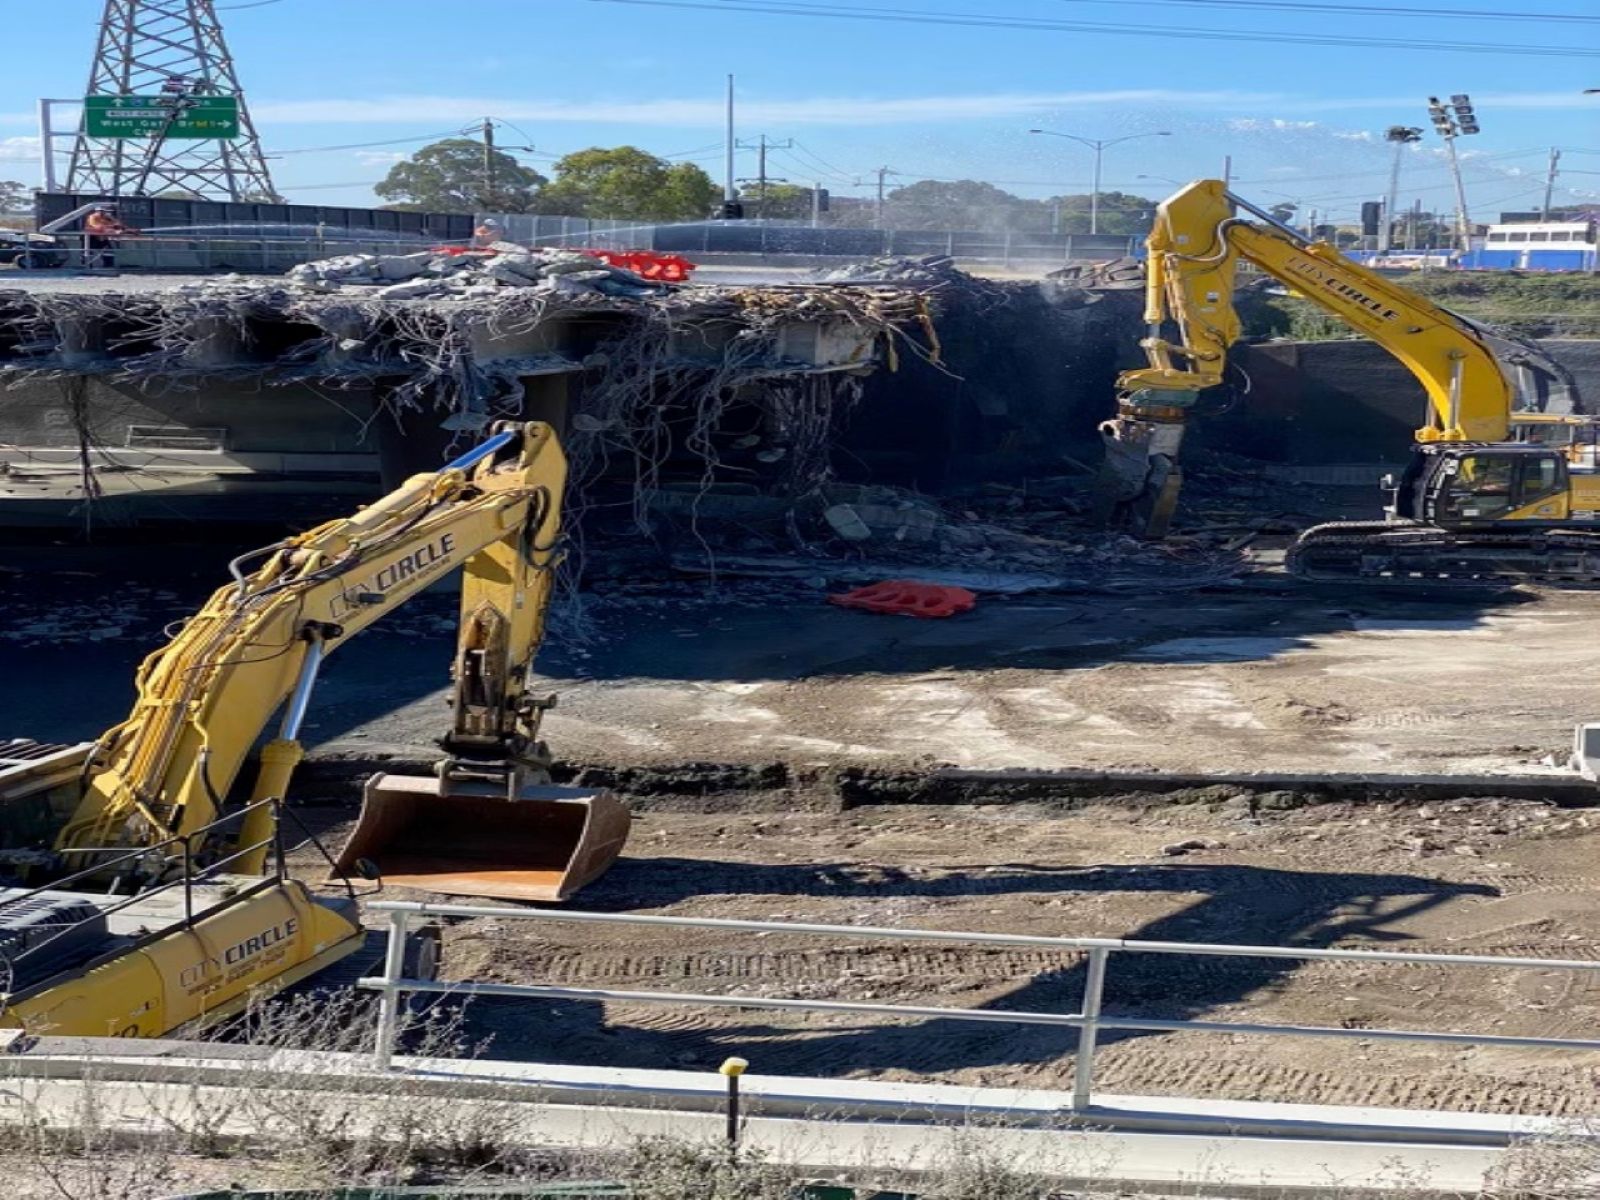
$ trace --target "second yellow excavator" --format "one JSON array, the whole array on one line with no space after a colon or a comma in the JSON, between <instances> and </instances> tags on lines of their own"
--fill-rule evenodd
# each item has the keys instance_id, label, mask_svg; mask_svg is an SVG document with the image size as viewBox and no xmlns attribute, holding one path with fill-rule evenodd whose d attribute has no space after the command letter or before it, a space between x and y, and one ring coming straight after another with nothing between
<instances>
[{"instance_id":1,"label":"second yellow excavator","mask_svg":"<svg viewBox=\"0 0 1600 1200\"><path fill-rule=\"evenodd\" d=\"M1314 579L1600 582L1600 418L1578 415L1571 376L1539 348L1484 327L1347 258L1331 244L1310 241L1214 179L1189 184L1160 205L1148 245L1144 348L1149 365L1120 375L1118 415L1102 427L1112 468L1146 532L1160 534L1172 512L1181 478L1177 450L1198 392L1223 382L1228 350L1241 334L1233 300L1239 263L1248 262L1377 343L1403 363L1426 390L1429 419L1417 432L1409 461L1392 488L1386 520L1318 525L1303 532L1286 557L1292 573ZM1178 340L1167 338L1169 323L1176 325Z\"/></svg>"},{"instance_id":2,"label":"second yellow excavator","mask_svg":"<svg viewBox=\"0 0 1600 1200\"><path fill-rule=\"evenodd\" d=\"M559 901L610 867L630 828L627 810L609 793L551 786L538 727L548 703L529 690L529 671L543 634L556 560L566 465L552 429L533 423L502 427L482 445L436 472L420 474L366 509L233 562L233 579L138 669L136 702L129 718L89 745L0 741L0 1025L68 1035L159 1036L226 1017L257 995L304 980L356 953L365 943L354 892L321 896L287 875L280 821L292 773L302 756L299 733L324 655L458 567L463 569L461 628L453 674L453 718L437 773L427 778L379 775L369 782L360 822L339 856L328 855L337 878L354 873L437 892ZM282 711L279 735L261 746L250 796L234 797L234 783L275 711Z\"/></svg>"}]
</instances>

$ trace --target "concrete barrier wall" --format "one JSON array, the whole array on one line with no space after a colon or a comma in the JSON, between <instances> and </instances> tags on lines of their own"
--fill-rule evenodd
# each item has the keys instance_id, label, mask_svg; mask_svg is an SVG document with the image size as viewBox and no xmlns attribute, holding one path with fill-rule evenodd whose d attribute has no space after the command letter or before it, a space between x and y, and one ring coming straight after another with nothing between
<instances>
[{"instance_id":1,"label":"concrete barrier wall","mask_svg":"<svg viewBox=\"0 0 1600 1200\"><path fill-rule=\"evenodd\" d=\"M1401 364L1373 343L1352 340L1324 342L1270 342L1237 346L1230 359L1240 370L1232 403L1225 411L1213 412L1199 421L1194 443L1275 462L1304 463L1399 462L1405 459L1415 429L1426 421L1426 398L1420 385ZM1585 411L1600 411L1600 340L1552 339L1539 343L1575 375Z\"/></svg>"}]
</instances>

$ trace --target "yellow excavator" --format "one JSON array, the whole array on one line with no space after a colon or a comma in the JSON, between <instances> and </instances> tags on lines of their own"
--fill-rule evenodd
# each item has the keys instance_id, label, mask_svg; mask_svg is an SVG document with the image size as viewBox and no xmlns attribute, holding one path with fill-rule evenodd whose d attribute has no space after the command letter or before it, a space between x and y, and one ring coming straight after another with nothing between
<instances>
[{"instance_id":1,"label":"yellow excavator","mask_svg":"<svg viewBox=\"0 0 1600 1200\"><path fill-rule=\"evenodd\" d=\"M610 793L552 787L538 728L548 701L529 690L529 668L543 635L556 560L566 462L551 428L532 423L499 427L482 445L436 472L420 474L364 510L233 561L229 583L140 666L131 716L90 744L0 743L0 991L0 1025L65 1035L158 1036L227 1018L258 995L298 983L355 954L366 943L350 873L435 891L555 902L603 873L621 852L630 824L626 809ZM463 568L460 635L453 673L453 721L435 777L377 776L368 782L360 820L339 855L326 855L345 894L319 895L285 872L284 802L302 750L298 737L324 655L458 567ZM250 794L233 803L236 779L274 714L282 710L279 733L262 746Z\"/></svg>"},{"instance_id":2,"label":"yellow excavator","mask_svg":"<svg viewBox=\"0 0 1600 1200\"><path fill-rule=\"evenodd\" d=\"M1229 348L1241 334L1234 299L1239 264L1245 261L1374 341L1403 363L1427 392L1428 415L1400 477L1386 481L1392 495L1384 520L1322 524L1305 530L1287 553L1287 565L1294 574L1313 579L1484 581L1600 581L1600 475L1597 471L1597 418L1579 415L1571 375L1541 350L1456 314L1345 257L1331 244L1311 241L1216 180L1192 182L1160 205L1147 245L1145 367L1120 375L1117 416L1103 425L1109 475L1134 523L1152 537L1164 533L1182 482L1177 450L1200 391L1223 383Z\"/></svg>"}]
</instances>

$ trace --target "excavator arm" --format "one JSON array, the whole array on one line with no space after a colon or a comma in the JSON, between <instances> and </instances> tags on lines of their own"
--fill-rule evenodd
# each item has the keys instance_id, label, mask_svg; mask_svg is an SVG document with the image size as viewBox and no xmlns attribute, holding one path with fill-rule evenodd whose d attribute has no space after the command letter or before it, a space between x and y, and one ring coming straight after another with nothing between
<instances>
[{"instance_id":1,"label":"excavator arm","mask_svg":"<svg viewBox=\"0 0 1600 1200\"><path fill-rule=\"evenodd\" d=\"M318 668L325 655L456 568L464 567L462 625L454 675L453 722L440 775L497 781L500 797L515 797L531 778L542 779L546 759L536 737L543 704L527 694L528 670L544 634L567 466L553 432L546 424L504 426L483 445L436 472L415 476L390 495L348 519L333 521L232 564L236 582L221 589L137 673L137 700L129 718L102 737L91 755L81 802L57 838L57 850L81 854L154 845L210 825L219 815L249 752L277 710L284 712L278 737L264 745L251 799L282 798L302 753L298 737ZM272 807L252 808L237 841L258 849L235 870L258 871L266 854Z\"/></svg>"},{"instance_id":2,"label":"excavator arm","mask_svg":"<svg viewBox=\"0 0 1600 1200\"><path fill-rule=\"evenodd\" d=\"M1222 382L1229 348L1240 336L1240 321L1233 305L1238 261L1247 261L1396 356L1419 381L1428 397L1430 421L1416 432L1417 441L1504 441L1511 429L1515 390L1492 347L1471 323L1345 257L1333 245L1311 242L1255 206L1229 192L1221 181L1203 180L1189 185L1160 205L1148 245L1144 348L1150 365L1121 374L1118 390L1157 406L1185 407L1189 395ZM1180 338L1174 343L1163 336L1169 322L1176 324ZM1239 208L1258 218L1261 225L1238 217Z\"/></svg>"}]
</instances>

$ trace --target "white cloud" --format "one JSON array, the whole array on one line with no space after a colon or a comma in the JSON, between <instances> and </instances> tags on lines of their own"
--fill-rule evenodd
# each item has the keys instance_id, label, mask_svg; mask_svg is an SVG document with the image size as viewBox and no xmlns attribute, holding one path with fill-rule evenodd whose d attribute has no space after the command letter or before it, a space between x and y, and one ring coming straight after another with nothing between
<instances>
[{"instance_id":1,"label":"white cloud","mask_svg":"<svg viewBox=\"0 0 1600 1200\"><path fill-rule=\"evenodd\" d=\"M745 98L740 105L740 117L755 124L822 125L871 125L1021 117L1062 109L1116 106L1218 111L1260 109L1285 113L1334 112L1371 109L1407 112L1419 106L1418 96L1320 97L1228 90L1202 91L1148 88L1094 91L972 93L900 97L813 97L793 99ZM520 100L474 96L397 95L372 99L321 99L255 103L251 108L259 122L277 124L464 122L480 120L485 112L504 119L546 122L720 127L725 115L721 101L717 98L594 101ZM1594 109L1593 99L1566 92L1485 93L1475 98L1481 107L1536 109ZM1241 129L1297 130L1316 123L1280 118L1241 118Z\"/></svg>"},{"instance_id":2,"label":"white cloud","mask_svg":"<svg viewBox=\"0 0 1600 1200\"><path fill-rule=\"evenodd\" d=\"M1323 98L1307 97L1286 98L1276 106L1280 111L1333 112L1357 109L1373 109L1415 112L1424 107L1420 95L1334 97ZM1473 93L1473 103L1476 108L1508 108L1554 110L1595 110L1594 97L1586 97L1574 89L1569 91L1539 92Z\"/></svg>"},{"instance_id":3,"label":"white cloud","mask_svg":"<svg viewBox=\"0 0 1600 1200\"><path fill-rule=\"evenodd\" d=\"M1280 118L1235 118L1227 120L1225 124L1230 131L1244 133L1326 136L1345 141L1364 143L1375 143L1377 139L1370 131L1339 130L1316 120L1293 120Z\"/></svg>"},{"instance_id":4,"label":"white cloud","mask_svg":"<svg viewBox=\"0 0 1600 1200\"><path fill-rule=\"evenodd\" d=\"M40 149L40 139L36 136L14 136L0 139L0 161L14 162L18 161L35 162L39 159Z\"/></svg>"},{"instance_id":5,"label":"white cloud","mask_svg":"<svg viewBox=\"0 0 1600 1200\"><path fill-rule=\"evenodd\" d=\"M363 165L372 166L388 166L405 160L408 156L398 151L375 151L365 150L354 153L355 160Z\"/></svg>"},{"instance_id":6,"label":"white cloud","mask_svg":"<svg viewBox=\"0 0 1600 1200\"><path fill-rule=\"evenodd\" d=\"M1113 105L1221 111L1260 108L1287 113L1365 110L1412 111L1419 107L1418 95L1318 96L1224 90L1127 89L1102 91L967 94L912 97L832 97L773 100L746 99L741 105L741 115L757 123L819 124L896 123L1012 117L1054 109ZM401 95L372 99L333 99L252 103L252 111L258 121L285 124L387 123L478 121L487 112L506 119L563 123L590 122L668 126L719 126L724 116L720 100L711 99L568 102L456 96ZM1595 111L1596 101L1573 90L1474 94L1479 108ZM0 111L0 126L33 125L38 115L24 111Z\"/></svg>"},{"instance_id":7,"label":"white cloud","mask_svg":"<svg viewBox=\"0 0 1600 1200\"><path fill-rule=\"evenodd\" d=\"M1156 89L1131 89L1114 91L969 94L890 98L825 97L790 100L745 99L739 106L740 119L754 124L831 125L890 124L1014 117L1073 107L1129 106L1244 107L1272 101L1275 97L1243 92L1196 92ZM486 111L501 119L564 123L609 123L660 126L721 126L726 113L717 99L570 102L558 101L519 101L478 97L396 96L376 99L333 99L253 103L251 112L261 124L406 123L480 120Z\"/></svg>"}]
</instances>

